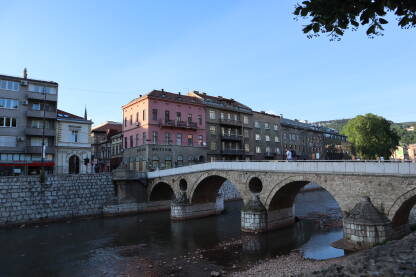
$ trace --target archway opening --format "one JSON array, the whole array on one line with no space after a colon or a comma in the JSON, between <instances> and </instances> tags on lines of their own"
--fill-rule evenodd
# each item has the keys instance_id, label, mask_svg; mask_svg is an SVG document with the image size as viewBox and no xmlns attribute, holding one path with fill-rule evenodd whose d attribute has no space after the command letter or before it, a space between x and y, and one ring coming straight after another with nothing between
<instances>
[{"instance_id":1,"label":"archway opening","mask_svg":"<svg viewBox=\"0 0 416 277\"><path fill-rule=\"evenodd\" d=\"M69 174L79 174L80 172L80 160L78 156L76 155L72 155L69 159L68 164L69 162Z\"/></svg>"},{"instance_id":2,"label":"archway opening","mask_svg":"<svg viewBox=\"0 0 416 277\"><path fill-rule=\"evenodd\" d=\"M162 182L157 184L156 184L151 193L149 199L151 201L163 201L170 200L174 199L174 193L170 185L166 183Z\"/></svg>"},{"instance_id":3,"label":"archway opening","mask_svg":"<svg viewBox=\"0 0 416 277\"><path fill-rule=\"evenodd\" d=\"M188 187L187 183L185 179L181 179L179 183L179 187L181 191L186 191Z\"/></svg>"},{"instance_id":4,"label":"archway opening","mask_svg":"<svg viewBox=\"0 0 416 277\"><path fill-rule=\"evenodd\" d=\"M393 228L398 229L403 229L403 232L406 232L407 229L410 224L414 229L416 226L416 195L412 196L414 197L411 197L405 201L403 203L400 207L396 212L392 220L393 226Z\"/></svg>"},{"instance_id":5,"label":"archway opening","mask_svg":"<svg viewBox=\"0 0 416 277\"><path fill-rule=\"evenodd\" d=\"M223 184L227 179L223 177L217 175L213 175L203 179L197 186L192 196L191 203L210 203L215 202L219 192L219 190Z\"/></svg>"}]
</instances>

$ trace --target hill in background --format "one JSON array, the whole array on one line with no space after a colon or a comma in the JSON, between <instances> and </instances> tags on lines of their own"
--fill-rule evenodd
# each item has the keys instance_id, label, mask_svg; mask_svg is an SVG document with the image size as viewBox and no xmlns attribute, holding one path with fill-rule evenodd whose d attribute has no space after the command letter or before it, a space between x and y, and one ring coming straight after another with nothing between
<instances>
[{"instance_id":1,"label":"hill in background","mask_svg":"<svg viewBox=\"0 0 416 277\"><path fill-rule=\"evenodd\" d=\"M401 137L400 144L415 144L416 142L416 122L414 121L415 122L410 122L394 123L394 121L392 125L393 127ZM338 120L332 120L316 122L315 124L316 124L337 130L339 132L341 132L343 127L345 126L350 119L340 119ZM407 128L411 127L413 126L415 130L411 131L406 130Z\"/></svg>"}]
</instances>

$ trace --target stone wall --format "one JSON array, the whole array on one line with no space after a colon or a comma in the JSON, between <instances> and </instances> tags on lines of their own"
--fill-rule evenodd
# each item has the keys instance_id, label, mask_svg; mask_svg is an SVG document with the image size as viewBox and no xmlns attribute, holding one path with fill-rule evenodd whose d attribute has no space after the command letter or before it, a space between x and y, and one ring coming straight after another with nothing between
<instances>
[{"instance_id":1,"label":"stone wall","mask_svg":"<svg viewBox=\"0 0 416 277\"><path fill-rule=\"evenodd\" d=\"M224 182L219 191L222 195L223 196L225 201L230 200L242 199L241 198L240 192L236 189L236 187L228 180Z\"/></svg>"},{"instance_id":2,"label":"stone wall","mask_svg":"<svg viewBox=\"0 0 416 277\"><path fill-rule=\"evenodd\" d=\"M111 174L86 174L84 175L68 175L48 176L46 183L42 185L39 181L39 176L0 177L0 225L10 225L41 221L49 221L72 217L84 216L101 215L104 204L114 196L114 189Z\"/></svg>"}]
</instances>

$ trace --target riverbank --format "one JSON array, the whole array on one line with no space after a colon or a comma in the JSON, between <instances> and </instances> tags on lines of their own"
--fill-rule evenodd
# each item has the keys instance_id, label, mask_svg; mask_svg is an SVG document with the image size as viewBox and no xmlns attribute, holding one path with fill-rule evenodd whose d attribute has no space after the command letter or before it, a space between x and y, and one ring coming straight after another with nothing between
<instances>
[{"instance_id":1,"label":"riverbank","mask_svg":"<svg viewBox=\"0 0 416 277\"><path fill-rule=\"evenodd\" d=\"M293 252L288 255L280 256L257 265L245 271L239 272L235 272L232 276L246 277L251 276L313 276L375 276L416 276L416 232L414 232L400 240L392 241L382 245L377 246L371 249L361 251L351 255L322 261L303 258L299 253Z\"/></svg>"}]
</instances>

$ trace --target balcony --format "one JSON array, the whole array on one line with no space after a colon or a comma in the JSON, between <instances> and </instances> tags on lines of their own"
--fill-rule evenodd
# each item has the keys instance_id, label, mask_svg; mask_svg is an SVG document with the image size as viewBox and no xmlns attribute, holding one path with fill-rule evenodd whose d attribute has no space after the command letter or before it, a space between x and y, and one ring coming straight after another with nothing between
<instances>
[{"instance_id":1,"label":"balcony","mask_svg":"<svg viewBox=\"0 0 416 277\"><path fill-rule=\"evenodd\" d=\"M245 154L245 150L243 149L223 149L221 152L222 154L227 155L243 155Z\"/></svg>"},{"instance_id":2,"label":"balcony","mask_svg":"<svg viewBox=\"0 0 416 277\"><path fill-rule=\"evenodd\" d=\"M28 99L43 100L55 102L57 102L57 94L50 94L46 93L46 97L44 93L32 92L28 91L27 93L27 97Z\"/></svg>"},{"instance_id":3,"label":"balcony","mask_svg":"<svg viewBox=\"0 0 416 277\"><path fill-rule=\"evenodd\" d=\"M220 118L219 120L220 124L224 125L233 126L242 126L242 122L239 120L230 119Z\"/></svg>"},{"instance_id":4,"label":"balcony","mask_svg":"<svg viewBox=\"0 0 416 277\"><path fill-rule=\"evenodd\" d=\"M43 134L43 129L41 128L27 128L25 129L26 135L33 136L42 136ZM56 134L56 133L55 129L46 129L45 127L44 134L46 136L55 136Z\"/></svg>"},{"instance_id":5,"label":"balcony","mask_svg":"<svg viewBox=\"0 0 416 277\"><path fill-rule=\"evenodd\" d=\"M159 123L160 127L169 128L173 128L190 129L195 130L198 128L196 122L175 121L173 121L175 120L165 120L163 121L159 121Z\"/></svg>"},{"instance_id":6,"label":"balcony","mask_svg":"<svg viewBox=\"0 0 416 277\"><path fill-rule=\"evenodd\" d=\"M41 154L42 152L42 147L40 146L27 146L26 149L26 153L31 154ZM46 146L46 154L54 154L55 152L55 148L50 146Z\"/></svg>"},{"instance_id":7,"label":"balcony","mask_svg":"<svg viewBox=\"0 0 416 277\"><path fill-rule=\"evenodd\" d=\"M243 137L242 135L228 134L222 134L221 137L222 140L235 141L242 141Z\"/></svg>"},{"instance_id":8,"label":"balcony","mask_svg":"<svg viewBox=\"0 0 416 277\"><path fill-rule=\"evenodd\" d=\"M45 113L44 115L44 111L32 110L28 110L27 113L27 117L41 118L46 117L44 118L55 119L57 118L57 116L56 112L45 111Z\"/></svg>"},{"instance_id":9,"label":"balcony","mask_svg":"<svg viewBox=\"0 0 416 277\"><path fill-rule=\"evenodd\" d=\"M277 153L267 152L266 152L264 156L267 158L273 158L276 154Z\"/></svg>"}]
</instances>

